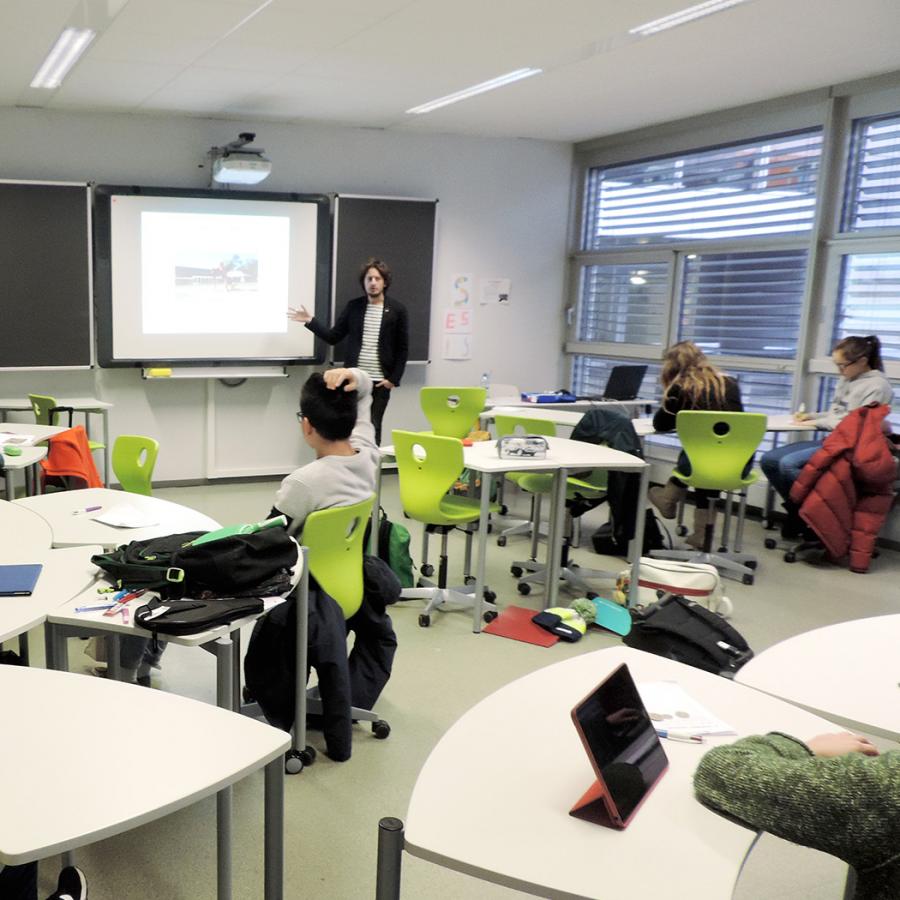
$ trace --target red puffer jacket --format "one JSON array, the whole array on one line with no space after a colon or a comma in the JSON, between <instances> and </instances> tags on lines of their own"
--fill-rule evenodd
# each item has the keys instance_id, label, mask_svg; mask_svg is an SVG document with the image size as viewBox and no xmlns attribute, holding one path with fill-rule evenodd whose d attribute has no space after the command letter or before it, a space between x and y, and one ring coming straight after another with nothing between
<instances>
[{"instance_id":1,"label":"red puffer jacket","mask_svg":"<svg viewBox=\"0 0 900 900\"><path fill-rule=\"evenodd\" d=\"M817 534L835 560L848 554L851 572L867 572L878 533L892 505L898 465L883 429L883 421L891 408L886 405L857 408L847 415L802 470L791 491L790 498L799 508L800 516Z\"/></svg>"}]
</instances>

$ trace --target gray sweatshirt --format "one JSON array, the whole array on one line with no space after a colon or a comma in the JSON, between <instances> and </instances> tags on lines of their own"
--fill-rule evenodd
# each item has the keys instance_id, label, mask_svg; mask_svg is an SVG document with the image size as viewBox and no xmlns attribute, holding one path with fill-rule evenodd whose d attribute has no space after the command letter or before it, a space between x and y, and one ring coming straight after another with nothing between
<instances>
[{"instance_id":1,"label":"gray sweatshirt","mask_svg":"<svg viewBox=\"0 0 900 900\"><path fill-rule=\"evenodd\" d=\"M370 416L372 384L371 378L359 368L352 368L358 382L357 421L349 441L357 452L352 456L329 455L315 460L299 468L284 479L276 495L274 507L292 519L290 529L292 534L299 534L308 515L314 511L330 507L351 505L365 500L374 494L376 475L380 454L374 439L374 429Z\"/></svg>"},{"instance_id":2,"label":"gray sweatshirt","mask_svg":"<svg viewBox=\"0 0 900 900\"><path fill-rule=\"evenodd\" d=\"M840 378L830 409L827 413L818 414L811 420L820 428L833 430L848 413L855 409L872 403L883 404L892 404L893 392L891 384L881 370L874 369L865 372L852 379Z\"/></svg>"}]
</instances>

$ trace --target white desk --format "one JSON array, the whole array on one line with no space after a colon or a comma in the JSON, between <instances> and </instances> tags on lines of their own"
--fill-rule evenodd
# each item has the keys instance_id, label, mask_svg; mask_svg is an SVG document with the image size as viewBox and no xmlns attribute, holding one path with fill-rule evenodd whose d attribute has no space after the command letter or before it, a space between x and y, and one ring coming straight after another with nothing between
<instances>
[{"instance_id":1,"label":"white desk","mask_svg":"<svg viewBox=\"0 0 900 900\"><path fill-rule=\"evenodd\" d=\"M900 614L853 620L820 628L792 637L765 650L743 667L735 679L744 684L830 718L853 730L860 730L896 741L900 738Z\"/></svg>"},{"instance_id":2,"label":"white desk","mask_svg":"<svg viewBox=\"0 0 900 900\"><path fill-rule=\"evenodd\" d=\"M104 482L109 484L110 462L110 440L108 416L108 412L114 404L91 397L56 397L57 406L71 407L77 412L84 413L87 433L90 437L90 414L99 414L102 418L103 441L104 447ZM9 411L33 411L30 401L26 398L0 398L0 414ZM4 428L9 429L9 424L4 424Z\"/></svg>"},{"instance_id":3,"label":"white desk","mask_svg":"<svg viewBox=\"0 0 900 900\"><path fill-rule=\"evenodd\" d=\"M637 683L673 679L744 735L780 730L805 739L834 727L830 723L780 701L717 676L659 657L622 647L586 654L540 669L498 690L463 715L447 732L429 756L416 781L406 819L405 847L411 854L470 875L544 897L643 900L653 897L689 897L693 900L722 900L731 896L743 862L757 835L712 813L693 798L692 775L706 747L734 741L735 737L711 738L702 746L663 741L670 767L626 830L616 831L568 816L568 810L595 779L593 772L570 718L570 709L620 663L627 663ZM399 868L399 854L388 862Z\"/></svg>"},{"instance_id":4,"label":"white desk","mask_svg":"<svg viewBox=\"0 0 900 900\"><path fill-rule=\"evenodd\" d=\"M221 526L216 521L201 513L184 506L157 498L104 488L91 488L82 490L67 491L16 500L14 504L42 516L51 527L53 546L60 547L99 544L105 548L114 548L121 544L171 533L212 530ZM96 505L106 510L118 505L128 505L145 512L155 520L156 524L139 528L120 528L93 521L102 511L73 516L74 511Z\"/></svg>"},{"instance_id":5,"label":"white desk","mask_svg":"<svg viewBox=\"0 0 900 900\"><path fill-rule=\"evenodd\" d=\"M521 400L514 397L487 398L485 405L486 410L502 407L515 408L520 411L524 408L534 410L538 409L553 410L567 410L571 412L580 411L582 414L592 408L602 406L613 406L632 407L651 406L655 402L651 399L617 400L579 400L568 402L535 403Z\"/></svg>"},{"instance_id":6,"label":"white desk","mask_svg":"<svg viewBox=\"0 0 900 900\"><path fill-rule=\"evenodd\" d=\"M0 864L20 864L83 846L159 818L218 792L218 897L222 900L231 896L230 786L265 765L265 898L275 900L283 896L283 753L290 743L287 733L210 705L158 691L143 690L115 682L54 671L7 666L0 667L0 719L9 738L0 742L0 791L6 809L16 813L0 817ZM152 777L158 763L160 777Z\"/></svg>"},{"instance_id":7,"label":"white desk","mask_svg":"<svg viewBox=\"0 0 900 900\"><path fill-rule=\"evenodd\" d=\"M49 549L52 545L52 530L46 520L33 511L13 502L2 500L0 504L0 533L3 537L4 543L0 551L15 554L22 552L39 551Z\"/></svg>"},{"instance_id":8,"label":"white desk","mask_svg":"<svg viewBox=\"0 0 900 900\"><path fill-rule=\"evenodd\" d=\"M4 453L2 457L4 466L4 473L6 493L6 498L10 500L14 498L14 481L13 472L21 470L26 470L26 493L28 493L27 484L28 484L27 471L47 456L47 447L30 446L21 448L21 454L17 456L10 456Z\"/></svg>"},{"instance_id":9,"label":"white desk","mask_svg":"<svg viewBox=\"0 0 900 900\"><path fill-rule=\"evenodd\" d=\"M574 428L583 417L584 411L577 411L559 408L545 409L543 404L521 404L517 406L497 406L484 410L480 415L480 419L486 423L495 419L497 415L520 416L550 422L557 425Z\"/></svg>"}]
</instances>

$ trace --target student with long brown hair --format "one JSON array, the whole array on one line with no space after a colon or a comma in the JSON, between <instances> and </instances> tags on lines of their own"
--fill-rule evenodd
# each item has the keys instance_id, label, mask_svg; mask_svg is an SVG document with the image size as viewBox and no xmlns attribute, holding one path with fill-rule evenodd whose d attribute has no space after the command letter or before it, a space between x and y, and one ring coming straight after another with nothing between
<instances>
[{"instance_id":1,"label":"student with long brown hair","mask_svg":"<svg viewBox=\"0 0 900 900\"><path fill-rule=\"evenodd\" d=\"M833 430L847 414L860 407L872 404L891 404L893 397L892 385L884 375L880 339L874 335L864 336L848 336L837 343L832 352L832 359L841 376L829 410L825 412L795 414L796 421L807 421L824 430ZM772 486L782 498L788 514L782 528L782 535L789 539L799 536L802 525L796 510L789 500L791 489L800 472L822 444L822 439L792 443L772 449L761 457L760 466Z\"/></svg>"},{"instance_id":2,"label":"student with long brown hair","mask_svg":"<svg viewBox=\"0 0 900 900\"><path fill-rule=\"evenodd\" d=\"M661 404L653 419L654 428L658 433L675 431L677 412L684 410L743 411L739 387L735 380L716 369L702 351L692 341L682 341L671 346L665 353L660 377L663 393ZM688 488L680 481L672 476L664 485L650 488L649 499L665 519L675 518L678 504L685 496ZM686 538L687 543L699 549L703 546L706 526L715 517L715 507L710 501L716 497L716 492L697 491L697 504L695 512L693 533ZM691 467L687 456L682 449L675 470L684 475L690 475Z\"/></svg>"}]
</instances>

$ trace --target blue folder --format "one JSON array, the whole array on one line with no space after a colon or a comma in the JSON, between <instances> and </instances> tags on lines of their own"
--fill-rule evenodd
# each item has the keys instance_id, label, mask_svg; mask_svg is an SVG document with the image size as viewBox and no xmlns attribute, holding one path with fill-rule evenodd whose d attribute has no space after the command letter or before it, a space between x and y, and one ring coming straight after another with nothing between
<instances>
[{"instance_id":1,"label":"blue folder","mask_svg":"<svg viewBox=\"0 0 900 900\"><path fill-rule=\"evenodd\" d=\"M31 596L42 570L42 564L24 564L22 565L0 565L0 597L7 596Z\"/></svg>"}]
</instances>

